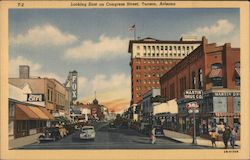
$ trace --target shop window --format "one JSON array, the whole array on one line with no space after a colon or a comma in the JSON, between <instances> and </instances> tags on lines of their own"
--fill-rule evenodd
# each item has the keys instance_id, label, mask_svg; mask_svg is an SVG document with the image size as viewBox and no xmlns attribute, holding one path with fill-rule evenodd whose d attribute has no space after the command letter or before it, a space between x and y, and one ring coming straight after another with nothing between
<instances>
[{"instance_id":1,"label":"shop window","mask_svg":"<svg viewBox=\"0 0 250 160\"><path fill-rule=\"evenodd\" d=\"M28 121L17 121L16 126L17 124L17 132L20 132L26 130L27 129L26 125L27 126L26 122Z\"/></svg>"}]
</instances>

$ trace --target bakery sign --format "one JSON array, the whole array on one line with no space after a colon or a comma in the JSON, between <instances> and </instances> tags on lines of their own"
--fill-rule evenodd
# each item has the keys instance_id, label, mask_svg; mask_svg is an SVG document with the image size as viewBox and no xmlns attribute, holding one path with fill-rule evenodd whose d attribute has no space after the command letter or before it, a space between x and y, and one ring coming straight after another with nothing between
<instances>
[{"instance_id":1,"label":"bakery sign","mask_svg":"<svg viewBox=\"0 0 250 160\"><path fill-rule=\"evenodd\" d=\"M44 94L27 94L27 101L30 102L43 102L44 100Z\"/></svg>"}]
</instances>

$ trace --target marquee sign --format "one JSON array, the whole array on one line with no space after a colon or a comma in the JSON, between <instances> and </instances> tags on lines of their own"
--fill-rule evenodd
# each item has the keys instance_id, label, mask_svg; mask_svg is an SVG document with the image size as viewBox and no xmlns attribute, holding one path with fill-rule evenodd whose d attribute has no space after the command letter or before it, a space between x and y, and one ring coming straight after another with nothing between
<instances>
[{"instance_id":1,"label":"marquee sign","mask_svg":"<svg viewBox=\"0 0 250 160\"><path fill-rule=\"evenodd\" d=\"M77 99L77 75L72 75L72 83L71 88L72 86L71 90L72 88L72 99L75 100Z\"/></svg>"}]
</instances>

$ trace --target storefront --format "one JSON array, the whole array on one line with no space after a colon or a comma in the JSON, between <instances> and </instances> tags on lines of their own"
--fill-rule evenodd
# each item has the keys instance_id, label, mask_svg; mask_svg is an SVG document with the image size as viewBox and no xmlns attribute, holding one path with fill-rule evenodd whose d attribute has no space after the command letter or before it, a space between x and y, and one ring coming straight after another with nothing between
<instances>
[{"instance_id":1,"label":"storefront","mask_svg":"<svg viewBox=\"0 0 250 160\"><path fill-rule=\"evenodd\" d=\"M12 139L31 135L36 134L42 132L45 127L47 127L48 122L52 120L53 116L44 108L40 106L30 105L32 104L25 103L10 99L9 102L9 109L10 114L9 121L9 132L9 137Z\"/></svg>"},{"instance_id":2,"label":"storefront","mask_svg":"<svg viewBox=\"0 0 250 160\"><path fill-rule=\"evenodd\" d=\"M215 127L217 123L218 124L222 123L232 128L233 127L239 127L240 123L240 91L238 90L221 89L219 90L215 90L209 91L204 93L204 99L203 104L201 109L202 117L201 115L202 120L206 121L207 124L209 129Z\"/></svg>"}]
</instances>

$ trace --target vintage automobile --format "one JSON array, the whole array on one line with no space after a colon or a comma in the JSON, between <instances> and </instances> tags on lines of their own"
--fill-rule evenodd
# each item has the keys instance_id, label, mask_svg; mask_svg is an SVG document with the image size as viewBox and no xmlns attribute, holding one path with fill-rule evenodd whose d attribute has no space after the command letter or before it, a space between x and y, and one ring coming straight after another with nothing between
<instances>
[{"instance_id":1,"label":"vintage automobile","mask_svg":"<svg viewBox=\"0 0 250 160\"><path fill-rule=\"evenodd\" d=\"M60 134L59 128L55 127L50 127L52 128L46 128L43 134L39 136L39 142L46 141L54 141L58 140L62 138Z\"/></svg>"},{"instance_id":2,"label":"vintage automobile","mask_svg":"<svg viewBox=\"0 0 250 160\"><path fill-rule=\"evenodd\" d=\"M113 121L109 123L109 127L112 128L116 128L116 126L114 122Z\"/></svg>"},{"instance_id":3,"label":"vintage automobile","mask_svg":"<svg viewBox=\"0 0 250 160\"><path fill-rule=\"evenodd\" d=\"M96 135L95 131L94 126L83 126L80 131L80 139L89 140L95 140L95 133Z\"/></svg>"}]
</instances>

